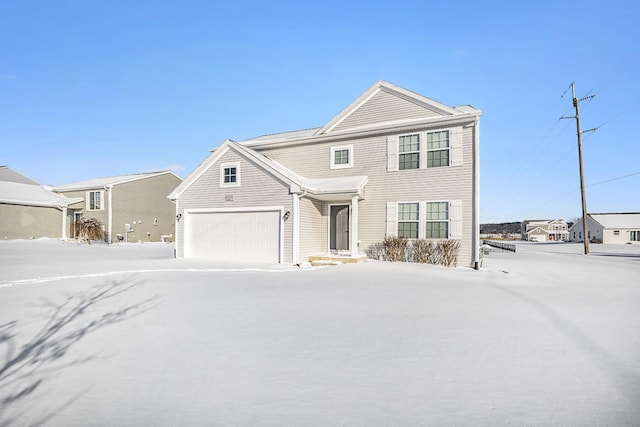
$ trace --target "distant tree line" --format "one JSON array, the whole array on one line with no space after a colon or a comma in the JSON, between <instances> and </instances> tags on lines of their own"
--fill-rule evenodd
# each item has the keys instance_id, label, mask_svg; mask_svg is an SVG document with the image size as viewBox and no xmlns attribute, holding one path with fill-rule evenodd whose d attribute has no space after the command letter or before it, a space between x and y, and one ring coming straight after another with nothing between
<instances>
[{"instance_id":1,"label":"distant tree line","mask_svg":"<svg viewBox=\"0 0 640 427\"><path fill-rule=\"evenodd\" d=\"M480 234L521 234L521 222L507 222L505 223L500 223L480 224Z\"/></svg>"}]
</instances>

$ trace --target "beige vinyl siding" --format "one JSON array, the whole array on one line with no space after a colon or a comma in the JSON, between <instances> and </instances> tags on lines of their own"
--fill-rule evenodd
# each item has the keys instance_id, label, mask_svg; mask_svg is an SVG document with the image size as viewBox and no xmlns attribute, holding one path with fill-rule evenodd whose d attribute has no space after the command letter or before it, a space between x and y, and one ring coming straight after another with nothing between
<instances>
[{"instance_id":1,"label":"beige vinyl siding","mask_svg":"<svg viewBox=\"0 0 640 427\"><path fill-rule=\"evenodd\" d=\"M106 232L108 225L108 219L109 199L108 192L103 187L87 190L64 191L59 193L69 198L81 198L85 201L74 206L78 206L77 211L82 213L83 217L96 219L100 221ZM102 210L94 210L90 211L86 209L86 202L87 192L90 191L104 191L104 205Z\"/></svg>"},{"instance_id":2,"label":"beige vinyl siding","mask_svg":"<svg viewBox=\"0 0 640 427\"><path fill-rule=\"evenodd\" d=\"M62 238L62 210L51 207L40 207L5 204L0 204L0 235L0 239L27 239L44 237L55 238Z\"/></svg>"},{"instance_id":3,"label":"beige vinyl siding","mask_svg":"<svg viewBox=\"0 0 640 427\"><path fill-rule=\"evenodd\" d=\"M170 173L164 174L119 184L113 187L112 201L113 207L112 216L112 241L116 240L116 234L125 234L125 223L132 224L133 232L129 234L129 241L160 242L162 235L175 234L175 204L166 197L181 183L181 179ZM105 201L108 201L108 192L105 192ZM157 225L154 225L154 219L157 219ZM88 212L84 215L89 215L93 212Z\"/></svg>"},{"instance_id":4,"label":"beige vinyl siding","mask_svg":"<svg viewBox=\"0 0 640 427\"><path fill-rule=\"evenodd\" d=\"M384 90L380 90L360 108L356 109L353 113L337 125L333 130L338 131L373 124L405 119L437 117L440 115L414 103L395 95L390 94Z\"/></svg>"},{"instance_id":5,"label":"beige vinyl siding","mask_svg":"<svg viewBox=\"0 0 640 427\"><path fill-rule=\"evenodd\" d=\"M328 238L327 231L327 217L323 213L324 209L323 202L305 197L300 200L299 208L300 212L300 254L299 258L301 262L306 261L309 256L321 254L327 252L327 242Z\"/></svg>"},{"instance_id":6,"label":"beige vinyl siding","mask_svg":"<svg viewBox=\"0 0 640 427\"><path fill-rule=\"evenodd\" d=\"M289 168L309 178L341 177L359 175L369 176L364 199L359 204L359 229L360 251L364 251L368 246L384 239L386 228L386 204L390 201L442 201L461 200L462 221L461 226L462 238L459 265L468 266L472 263L473 210L473 150L474 126L471 120L467 125L460 128L462 132L462 165L436 168L395 171L387 172L387 137L397 133L389 133L357 139L344 139L329 142L309 144L283 148L262 148L260 151ZM330 170L330 147L345 144L353 144L354 156L354 164L352 168ZM451 125L442 125L410 130L419 132L442 129L452 129Z\"/></svg>"},{"instance_id":7,"label":"beige vinyl siding","mask_svg":"<svg viewBox=\"0 0 640 427\"><path fill-rule=\"evenodd\" d=\"M180 213L187 209L226 208L243 208L265 206L283 206L286 211L292 209L292 196L289 192L288 186L232 150L228 150L218 161L212 165L182 193L178 202L178 208ZM240 175L241 186L220 188L220 163L240 162ZM284 221L284 239L283 262L288 263L292 262L292 242L293 220ZM184 229L184 221L178 221L178 232L183 237ZM184 249L180 243L176 249L179 257L184 256ZM233 196L233 201L226 200L226 196Z\"/></svg>"}]
</instances>

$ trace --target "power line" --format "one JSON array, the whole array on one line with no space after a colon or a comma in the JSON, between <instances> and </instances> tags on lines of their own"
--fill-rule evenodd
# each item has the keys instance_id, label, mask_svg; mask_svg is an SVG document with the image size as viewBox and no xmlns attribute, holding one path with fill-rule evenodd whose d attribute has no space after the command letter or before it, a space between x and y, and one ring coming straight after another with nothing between
<instances>
[{"instance_id":1,"label":"power line","mask_svg":"<svg viewBox=\"0 0 640 427\"><path fill-rule=\"evenodd\" d=\"M638 175L640 175L640 171L636 172L617 177L613 178L586 185L585 188L593 187L599 185L619 180ZM559 199L580 190L580 186L559 195L554 198L547 201L547 202L536 206L539 207L545 207Z\"/></svg>"}]
</instances>

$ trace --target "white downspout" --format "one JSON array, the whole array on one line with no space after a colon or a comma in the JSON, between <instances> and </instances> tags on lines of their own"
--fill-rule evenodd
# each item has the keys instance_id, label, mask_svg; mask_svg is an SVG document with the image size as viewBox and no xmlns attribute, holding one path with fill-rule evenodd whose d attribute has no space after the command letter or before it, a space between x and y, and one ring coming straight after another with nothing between
<instances>
[{"instance_id":1,"label":"white downspout","mask_svg":"<svg viewBox=\"0 0 640 427\"><path fill-rule=\"evenodd\" d=\"M480 193L480 173L479 169L480 165L479 152L479 119L477 116L475 120L473 157L474 159L473 163L474 173L473 179L474 183L473 194L473 202L474 218L472 242L473 268L477 270L479 269L480 232L480 220L479 215L480 199L479 201Z\"/></svg>"},{"instance_id":2,"label":"white downspout","mask_svg":"<svg viewBox=\"0 0 640 427\"><path fill-rule=\"evenodd\" d=\"M350 226L349 235L351 240L350 247L351 257L358 257L358 196L353 196L351 204Z\"/></svg>"},{"instance_id":3,"label":"white downspout","mask_svg":"<svg viewBox=\"0 0 640 427\"><path fill-rule=\"evenodd\" d=\"M307 196L307 191L303 190L302 192L298 193L293 193L292 208L293 212L292 241L292 257L293 265L299 265L300 263L300 214L299 216L300 208L300 202L301 198Z\"/></svg>"}]
</instances>

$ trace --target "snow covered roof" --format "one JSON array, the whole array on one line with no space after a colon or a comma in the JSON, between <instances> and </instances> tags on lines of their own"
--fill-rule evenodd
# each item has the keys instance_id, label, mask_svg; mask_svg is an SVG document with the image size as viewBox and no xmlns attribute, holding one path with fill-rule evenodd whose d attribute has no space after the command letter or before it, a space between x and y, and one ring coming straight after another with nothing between
<instances>
[{"instance_id":1,"label":"snow covered roof","mask_svg":"<svg viewBox=\"0 0 640 427\"><path fill-rule=\"evenodd\" d=\"M309 129L295 131L291 131L267 135L260 136L241 142L243 144L271 142L278 142L293 139L308 137L313 135L321 128L313 128Z\"/></svg>"},{"instance_id":2,"label":"snow covered roof","mask_svg":"<svg viewBox=\"0 0 640 427\"><path fill-rule=\"evenodd\" d=\"M589 216L603 226L603 227L608 229L613 228L620 228L624 229L629 228L635 228L640 229L640 213L596 213L594 214L589 214Z\"/></svg>"},{"instance_id":3,"label":"snow covered roof","mask_svg":"<svg viewBox=\"0 0 640 427\"><path fill-rule=\"evenodd\" d=\"M233 141L227 140L217 149L168 196L169 199L176 200L196 180L222 157L227 150L232 149L255 163L260 167L289 185L292 192L306 192L311 196L318 199L329 198L333 200L348 199L357 195L363 195L368 180L368 176L354 176L330 178L306 178L292 171L275 161L260 153Z\"/></svg>"},{"instance_id":4,"label":"snow covered roof","mask_svg":"<svg viewBox=\"0 0 640 427\"><path fill-rule=\"evenodd\" d=\"M54 187L54 191L60 192L65 191L83 190L99 188L103 188L107 186L112 186L124 183L147 178L161 175L169 173L173 175L173 171L157 171L155 172L141 173L92 179L63 185Z\"/></svg>"},{"instance_id":5,"label":"snow covered roof","mask_svg":"<svg viewBox=\"0 0 640 427\"><path fill-rule=\"evenodd\" d=\"M39 185L38 182L19 172L8 166L0 166L0 181L16 182L17 183L30 184Z\"/></svg>"},{"instance_id":6,"label":"snow covered roof","mask_svg":"<svg viewBox=\"0 0 640 427\"><path fill-rule=\"evenodd\" d=\"M374 132L391 128L411 126L432 122L467 120L480 115L481 111L469 105L454 107L449 106L386 81L380 80L374 84L322 127L296 131L265 135L239 142L241 144L253 147L278 143L294 142L305 143L327 137L349 133L355 133ZM382 92L387 93L416 105L427 111L436 114L410 118L389 118L383 121L376 120L357 125L351 126L345 129L339 129L340 124L357 113L360 109L376 95Z\"/></svg>"},{"instance_id":7,"label":"snow covered roof","mask_svg":"<svg viewBox=\"0 0 640 427\"><path fill-rule=\"evenodd\" d=\"M28 184L15 182L4 181L0 181L0 203L19 205L53 207L65 207L71 204L83 201L83 198L68 198L62 195L53 192L41 185Z\"/></svg>"}]
</instances>

